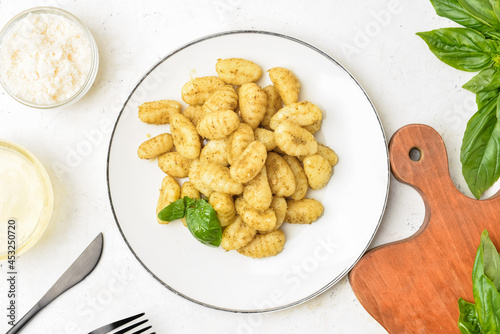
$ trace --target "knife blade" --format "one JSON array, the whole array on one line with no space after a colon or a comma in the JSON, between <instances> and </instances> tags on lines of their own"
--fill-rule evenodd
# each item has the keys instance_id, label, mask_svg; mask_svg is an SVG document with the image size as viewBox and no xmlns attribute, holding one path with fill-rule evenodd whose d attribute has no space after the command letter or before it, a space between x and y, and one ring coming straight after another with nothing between
<instances>
[{"instance_id":1,"label":"knife blade","mask_svg":"<svg viewBox=\"0 0 500 334\"><path fill-rule=\"evenodd\" d=\"M100 259L103 247L103 235L101 232L89 245L54 284L29 312L18 321L6 334L15 334L23 327L42 309L60 295L81 281L93 271Z\"/></svg>"}]
</instances>

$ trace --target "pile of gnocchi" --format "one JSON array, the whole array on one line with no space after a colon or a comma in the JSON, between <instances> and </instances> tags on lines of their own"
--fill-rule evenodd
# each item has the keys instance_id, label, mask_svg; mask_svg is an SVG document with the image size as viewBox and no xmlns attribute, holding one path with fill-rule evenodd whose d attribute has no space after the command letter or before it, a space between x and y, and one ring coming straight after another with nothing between
<instances>
[{"instance_id":1,"label":"pile of gnocchi","mask_svg":"<svg viewBox=\"0 0 500 334\"><path fill-rule=\"evenodd\" d=\"M171 100L146 102L139 106L138 117L144 123L158 125L170 124L170 133L164 133L147 140L139 146L137 153L140 159L157 159L159 168L166 174L161 184L156 213L175 201L186 196L195 199L205 196L216 212L223 231L221 245L227 251L234 250L243 255L254 258L260 258L277 255L284 249L285 235L280 228L283 223L296 224L311 224L322 215L324 208L320 201L305 197L309 189L321 189L329 182L339 158L331 148L317 142L314 135L321 128L323 113L318 106L308 101L299 101L300 82L291 70L281 67L273 67L267 71L272 84L262 88L256 83L262 76L262 68L251 61L238 58L218 59L215 68L217 76L196 77L185 84L181 90L182 99L188 106L183 110L181 103ZM158 220L162 225L170 222Z\"/></svg>"}]
</instances>

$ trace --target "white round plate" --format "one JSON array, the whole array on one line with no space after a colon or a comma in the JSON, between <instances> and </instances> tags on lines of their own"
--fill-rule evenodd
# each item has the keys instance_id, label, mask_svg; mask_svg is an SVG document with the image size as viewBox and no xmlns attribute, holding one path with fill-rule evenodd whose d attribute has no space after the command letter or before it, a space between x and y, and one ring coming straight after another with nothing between
<instances>
[{"instance_id":1,"label":"white round plate","mask_svg":"<svg viewBox=\"0 0 500 334\"><path fill-rule=\"evenodd\" d=\"M274 33L251 31L235 31L208 36L182 47L163 59L147 73L132 92L122 109L114 129L108 154L108 182L111 205L119 228L130 249L143 266L161 283L174 292L192 301L212 308L235 312L267 312L291 307L319 295L345 276L366 250L375 235L385 209L389 183L389 165L386 139L378 116L365 92L350 74L331 57L316 48L296 39ZM155 213L159 187L164 176L156 161L144 161L137 158L137 147L150 136L169 131L169 127L143 124L137 117L138 106L144 102L163 99L172 99L181 102L181 86L194 77L216 75L215 64L218 58L247 58L262 67L263 75L258 83L263 87L271 83L265 71L276 66L290 68L301 81L300 99L311 101L320 107L324 114L323 128L316 135L317 140L333 148L339 156L339 162L327 187L317 191L309 191L308 196L320 200L326 209L319 220L310 225L284 225L283 229L287 239L284 250L277 256L261 259L246 258L235 251L226 252L221 248L210 248L195 240L179 220L163 226L157 223Z\"/></svg>"}]
</instances>

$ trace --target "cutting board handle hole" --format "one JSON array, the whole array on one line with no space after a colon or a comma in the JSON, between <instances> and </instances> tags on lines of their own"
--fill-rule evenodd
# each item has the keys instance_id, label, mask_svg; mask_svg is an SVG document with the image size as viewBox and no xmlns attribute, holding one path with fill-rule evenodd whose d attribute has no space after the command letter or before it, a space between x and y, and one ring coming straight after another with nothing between
<instances>
[{"instance_id":1,"label":"cutting board handle hole","mask_svg":"<svg viewBox=\"0 0 500 334\"><path fill-rule=\"evenodd\" d=\"M420 161L422 157L422 153L420 149L416 147L412 147L409 152L409 156L411 160L416 162Z\"/></svg>"}]
</instances>

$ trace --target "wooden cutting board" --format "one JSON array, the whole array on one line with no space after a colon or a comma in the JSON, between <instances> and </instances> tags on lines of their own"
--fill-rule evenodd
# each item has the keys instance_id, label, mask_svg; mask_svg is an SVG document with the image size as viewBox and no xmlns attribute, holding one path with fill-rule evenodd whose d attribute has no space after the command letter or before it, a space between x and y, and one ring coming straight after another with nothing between
<instances>
[{"instance_id":1,"label":"wooden cutting board","mask_svg":"<svg viewBox=\"0 0 500 334\"><path fill-rule=\"evenodd\" d=\"M442 139L436 131L429 126L416 124L403 127L394 134L389 145L389 152L392 172L396 179L415 188L424 200L426 213L422 227L410 238L378 247L366 253L349 273L349 281L358 299L368 312L390 333L459 333L457 325L459 314L457 301L461 297L473 303L472 286L472 269L482 230L487 229L493 242L498 248L500 240L500 199L497 194L492 198L480 201L467 197L458 191L450 179L446 149ZM414 147L420 151L420 159L416 161L412 160L409 153Z\"/></svg>"}]
</instances>

